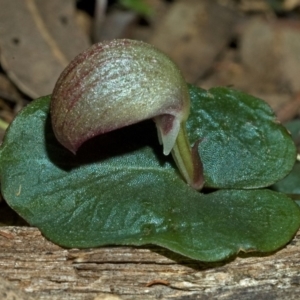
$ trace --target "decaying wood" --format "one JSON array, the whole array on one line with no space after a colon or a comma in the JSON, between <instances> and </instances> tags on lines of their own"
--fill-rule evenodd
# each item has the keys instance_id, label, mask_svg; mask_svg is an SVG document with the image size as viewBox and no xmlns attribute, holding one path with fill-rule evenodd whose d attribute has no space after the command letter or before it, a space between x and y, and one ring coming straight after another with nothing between
<instances>
[{"instance_id":1,"label":"decaying wood","mask_svg":"<svg viewBox=\"0 0 300 300\"><path fill-rule=\"evenodd\" d=\"M168 299L299 299L300 289L300 231L288 246L272 255L258 256L242 256L225 263L206 264L185 258L158 247L133 248L127 247L107 247L96 249L64 249L44 239L38 229L25 227L0 227L0 275L11 283L15 288L19 288L37 299Z\"/></svg>"}]
</instances>

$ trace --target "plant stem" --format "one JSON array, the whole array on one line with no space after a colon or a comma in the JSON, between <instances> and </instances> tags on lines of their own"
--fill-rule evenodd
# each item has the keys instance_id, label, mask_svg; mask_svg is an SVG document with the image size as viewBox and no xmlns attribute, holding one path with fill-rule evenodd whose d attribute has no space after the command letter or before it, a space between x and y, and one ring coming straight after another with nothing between
<instances>
[{"instance_id":1,"label":"plant stem","mask_svg":"<svg viewBox=\"0 0 300 300\"><path fill-rule=\"evenodd\" d=\"M201 161L198 152L198 146L200 141L196 142L192 150L187 135L185 123L182 123L177 137L176 142L172 150L172 155L179 170L181 174L190 186L198 190L199 190L203 187L204 183L203 170Z\"/></svg>"}]
</instances>

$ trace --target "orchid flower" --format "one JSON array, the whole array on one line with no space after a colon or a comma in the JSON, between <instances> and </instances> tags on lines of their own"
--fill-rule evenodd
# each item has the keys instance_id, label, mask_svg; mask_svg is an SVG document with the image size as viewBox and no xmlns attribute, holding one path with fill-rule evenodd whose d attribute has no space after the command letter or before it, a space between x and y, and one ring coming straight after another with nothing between
<instances>
[{"instance_id":1,"label":"orchid flower","mask_svg":"<svg viewBox=\"0 0 300 300\"><path fill-rule=\"evenodd\" d=\"M120 39L96 44L77 56L62 73L56 84L51 100L51 113L53 130L59 142L74 154L85 141L91 138L147 119L153 119L157 128L159 141L163 146L163 153L167 155L171 153L182 175L188 184L197 190L201 189L204 183L201 164L198 152L198 143L191 149L187 135L185 124L190 111L190 99L187 85L180 71L171 59L151 45L143 42L125 39Z\"/></svg>"}]
</instances>

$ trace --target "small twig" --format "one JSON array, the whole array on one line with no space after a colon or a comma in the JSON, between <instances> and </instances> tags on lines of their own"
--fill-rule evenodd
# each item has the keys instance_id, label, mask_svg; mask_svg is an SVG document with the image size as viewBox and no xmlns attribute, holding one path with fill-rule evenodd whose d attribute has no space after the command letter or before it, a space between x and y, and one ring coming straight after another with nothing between
<instances>
[{"instance_id":1,"label":"small twig","mask_svg":"<svg viewBox=\"0 0 300 300\"><path fill-rule=\"evenodd\" d=\"M13 103L18 103L19 101L18 99L0 90L0 98L6 101Z\"/></svg>"},{"instance_id":2,"label":"small twig","mask_svg":"<svg viewBox=\"0 0 300 300\"><path fill-rule=\"evenodd\" d=\"M12 96L8 94L7 93L0 90L0 98L1 98L6 101L13 103L18 103L23 101L23 100L17 97Z\"/></svg>"},{"instance_id":3,"label":"small twig","mask_svg":"<svg viewBox=\"0 0 300 300\"><path fill-rule=\"evenodd\" d=\"M103 22L105 18L105 16L107 5L107 0L96 0L95 5L94 21L93 28L93 41L95 42L99 42L99 39L102 27Z\"/></svg>"}]
</instances>

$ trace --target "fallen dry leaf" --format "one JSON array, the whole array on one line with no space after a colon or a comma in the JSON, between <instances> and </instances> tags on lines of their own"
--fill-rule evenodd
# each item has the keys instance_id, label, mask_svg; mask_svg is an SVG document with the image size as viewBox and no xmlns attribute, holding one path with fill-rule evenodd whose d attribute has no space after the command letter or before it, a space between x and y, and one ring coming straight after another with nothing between
<instances>
[{"instance_id":1,"label":"fallen dry leaf","mask_svg":"<svg viewBox=\"0 0 300 300\"><path fill-rule=\"evenodd\" d=\"M271 22L268 22L262 19L252 19L246 27L241 39L241 45L240 52L242 62L252 77L254 85L258 86L262 89L268 89L279 92L285 92L296 93L300 91L299 79L300 77L300 21L283 21L279 20Z\"/></svg>"},{"instance_id":2,"label":"fallen dry leaf","mask_svg":"<svg viewBox=\"0 0 300 300\"><path fill-rule=\"evenodd\" d=\"M299 6L300 6L300 0L285 0L283 4L282 4L284 9L290 11L288 10L292 10Z\"/></svg>"},{"instance_id":3,"label":"fallen dry leaf","mask_svg":"<svg viewBox=\"0 0 300 300\"><path fill-rule=\"evenodd\" d=\"M219 5L214 1L187 0L175 2L172 6L161 23L156 26L152 38L148 41L166 53L177 63L183 72L186 79L190 82L194 82L209 69L219 53L224 49L231 39L234 33L234 25L238 19L238 15L234 12L225 7Z\"/></svg>"},{"instance_id":4,"label":"fallen dry leaf","mask_svg":"<svg viewBox=\"0 0 300 300\"><path fill-rule=\"evenodd\" d=\"M75 16L74 12L75 0L67 0L63 1L57 0L46 1L40 0L0 0L0 38L1 60L2 66L8 75L21 90L28 95L33 98L51 93L55 83L59 75L72 58L89 46L88 38L80 31L75 21Z\"/></svg>"}]
</instances>

